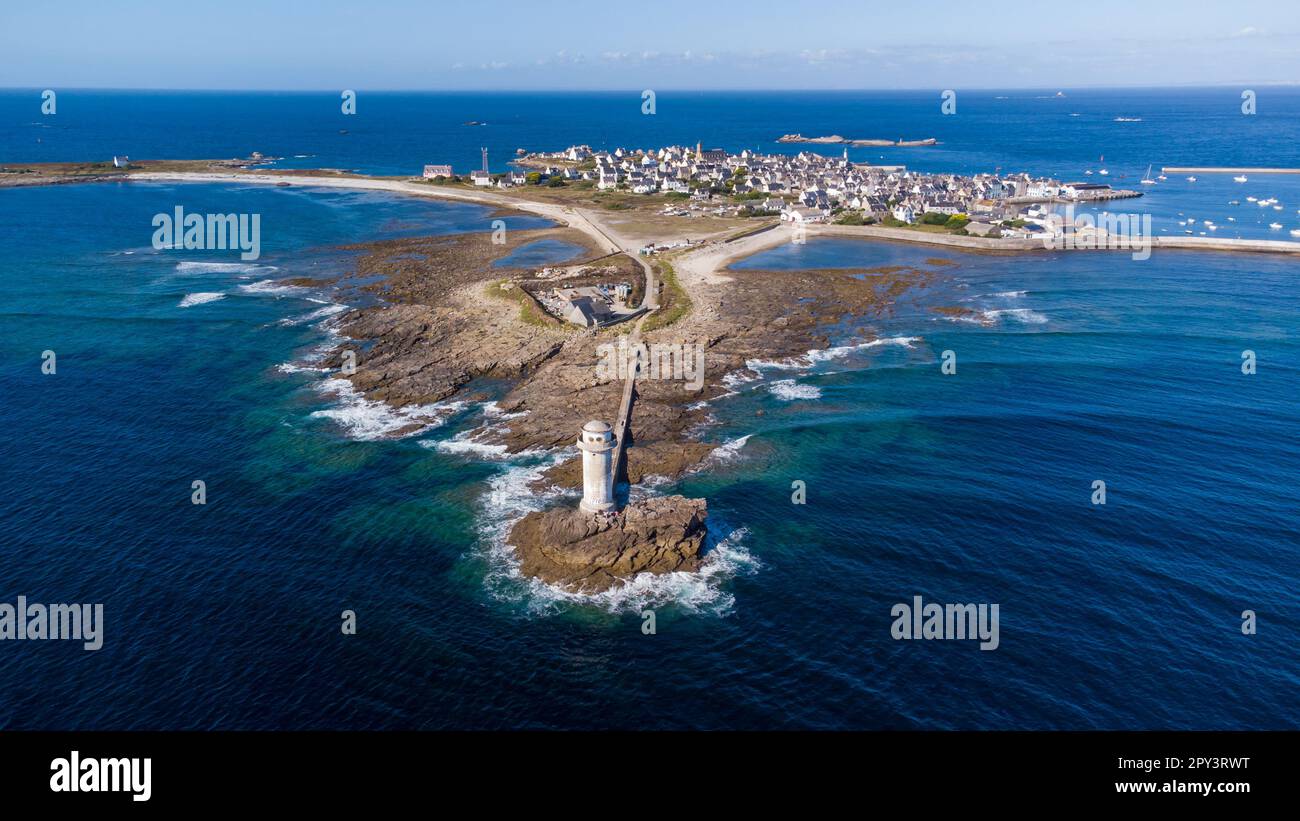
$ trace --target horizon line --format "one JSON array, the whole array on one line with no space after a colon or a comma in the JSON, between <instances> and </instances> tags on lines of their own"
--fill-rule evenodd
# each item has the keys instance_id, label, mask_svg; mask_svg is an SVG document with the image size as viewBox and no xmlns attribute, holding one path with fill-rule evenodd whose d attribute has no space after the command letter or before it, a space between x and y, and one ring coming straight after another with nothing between
<instances>
[{"instance_id":1,"label":"horizon line","mask_svg":"<svg viewBox=\"0 0 1300 821\"><path fill-rule=\"evenodd\" d=\"M1046 85L1030 86L969 86L956 88L969 92L992 91L1116 91L1217 89L1254 86L1259 87L1300 87L1300 81L1226 81L1215 83L1193 83L1169 85L1109 85L1087 86ZM48 85L0 86L0 92L43 90L49 88L61 88L68 91L134 92L277 93L339 93L345 89L320 87L304 88L157 87L134 86ZM666 87L652 90L658 93L850 93L929 92L944 91L936 86L834 88L796 87L734 87L720 86L694 88ZM626 88L589 88L531 87L497 88L450 87L400 88L369 88L357 87L370 93L496 93L500 94L521 93L633 93L640 94L646 89Z\"/></svg>"}]
</instances>

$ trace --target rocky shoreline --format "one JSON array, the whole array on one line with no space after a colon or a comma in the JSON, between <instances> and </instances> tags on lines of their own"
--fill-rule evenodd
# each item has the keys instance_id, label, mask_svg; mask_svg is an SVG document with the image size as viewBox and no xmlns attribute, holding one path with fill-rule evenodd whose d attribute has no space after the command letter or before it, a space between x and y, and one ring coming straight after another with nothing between
<instances>
[{"instance_id":1,"label":"rocky shoreline","mask_svg":"<svg viewBox=\"0 0 1300 821\"><path fill-rule=\"evenodd\" d=\"M579 593L598 593L629 581L641 573L697 572L706 535L707 503L702 499L690 499L680 496L664 496L631 503L616 513L590 514L566 507L531 513L514 525L507 542L515 549L523 575Z\"/></svg>"},{"instance_id":2,"label":"rocky shoreline","mask_svg":"<svg viewBox=\"0 0 1300 821\"><path fill-rule=\"evenodd\" d=\"M338 283L373 302L341 315L335 325L347 341L326 360L326 366L339 367L344 349L357 353L356 373L346 377L364 397L398 407L485 396L481 380L494 379L497 414L468 435L475 444L503 447L507 453L570 450L574 456L548 469L533 489L581 487L581 465L573 446L575 433L591 418L613 417L624 383L597 373L598 345L616 343L627 328L583 329L557 322L542 324L526 322L519 308L493 288L503 280L522 281L534 272L491 265L519 245L546 237L582 242L576 231L559 227L513 232L509 247L494 246L482 234L384 240L343 248L357 255L355 271ZM899 267L782 271L731 270L715 284L692 283L692 310L672 326L645 333L645 342L699 343L704 349L705 374L702 389L692 391L683 380L639 380L626 465L626 478L636 485L655 475L674 480L702 465L719 445L694 435L710 421L708 403L731 392L725 377L749 370L750 362L791 360L830 346L830 336L888 314L911 289L935 282L947 260L933 259L922 268ZM595 592L642 572L659 573L698 569L705 530L705 500L662 497L633 505L606 521L565 507L532 514L515 525L510 537L524 575L574 590ZM865 326L855 329L864 342L873 336Z\"/></svg>"}]
</instances>

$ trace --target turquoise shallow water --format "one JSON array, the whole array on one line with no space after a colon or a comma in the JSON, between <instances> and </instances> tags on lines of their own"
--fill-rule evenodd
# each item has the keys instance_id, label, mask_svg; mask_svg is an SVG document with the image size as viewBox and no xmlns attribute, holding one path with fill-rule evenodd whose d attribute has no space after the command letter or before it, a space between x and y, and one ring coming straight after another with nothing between
<instances>
[{"instance_id":1,"label":"turquoise shallow water","mask_svg":"<svg viewBox=\"0 0 1300 821\"><path fill-rule=\"evenodd\" d=\"M276 287L274 279L347 270L350 257L333 246L377 236L490 230L490 209L343 191L127 184L0 191L0 402L8 434L0 440L0 597L105 603L105 649L89 654L62 642L0 643L0 727L19 728L879 727L906 728L1297 728L1300 541L1296 263L1273 256L1158 252L1148 261L1088 253L1003 257L954 255L941 283L901 301L893 315L867 323L882 345L847 338L809 367L769 367L712 407L717 423L701 434L727 446L704 472L657 491L707 496L717 539L705 577L672 579L600 600L575 601L519 583L497 545L508 518L559 499L532 496L526 483L551 457L502 458L457 438L495 412L477 401L422 410L423 430L399 440L381 436L411 420L331 390L326 373L296 367L328 341L332 293ZM233 254L152 250L150 217L183 202L191 210L262 213L263 257L244 264ZM969 642L906 642L890 638L891 607L921 594L927 601L999 603L1000 648L985 653ZM920 264L935 253L894 245L822 240L769 250L740 269ZM358 635L339 635L342 609L358 612ZM190 505L192 480L207 481L208 505ZM1257 611L1259 634L1242 636L1240 613ZM658 634L641 634L641 610L656 609ZM41 375L41 351L58 352L58 374ZM957 303L973 313L951 321L931 309ZM1095 479L1108 483L1105 507L1089 504ZM1258 373L1241 374L1242 350L1257 352ZM807 483L807 505L790 504L793 481ZM940 373L943 350L956 352L957 374Z\"/></svg>"}]
</instances>

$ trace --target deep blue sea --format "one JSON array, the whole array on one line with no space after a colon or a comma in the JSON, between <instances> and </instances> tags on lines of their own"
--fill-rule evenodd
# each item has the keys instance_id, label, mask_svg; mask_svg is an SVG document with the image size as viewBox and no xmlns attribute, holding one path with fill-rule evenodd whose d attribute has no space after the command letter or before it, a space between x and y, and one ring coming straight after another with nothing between
<instances>
[{"instance_id":1,"label":"deep blue sea","mask_svg":"<svg viewBox=\"0 0 1300 821\"><path fill-rule=\"evenodd\" d=\"M714 403L704 438L727 445L700 474L651 491L707 496L715 535L706 571L591 599L568 596L517 579L500 541L509 518L558 500L529 493L528 483L555 455L506 458L463 437L497 411L489 402L449 402L399 413L351 394L311 363L330 343L339 294L277 281L350 271L347 243L388 236L488 230L489 208L334 190L129 183L0 190L0 601L103 602L104 649L88 653L72 642L0 641L0 728L901 728L1300 728L1300 343L1299 264L1285 257L1158 251L1148 260L1086 252L1010 257L942 253L899 245L827 239L765 251L738 269L920 265L936 254L957 263L868 327L880 344L846 338L802 367L756 362L761 376ZM470 168L487 144L496 170L514 149L688 143L773 150L781 132L942 139L941 147L884 151L885 160L927 170L1020 170L1069 177L1100 164L1135 181L1150 164L1297 165L1300 92L1259 89L1259 115L1241 115L1239 90L1067 91L1063 99L1026 92L959 92L958 115L943 117L935 94L659 94L657 115L640 115L640 95L430 95L359 93L357 116L341 116L336 94L59 92L57 115L41 117L39 91L0 91L0 161L283 154L285 166L329 166L398 175L435 161ZM153 250L151 217L181 204L188 210L261 213L263 256L242 262L234 252ZM998 603L1001 644L893 640L891 608L918 595L937 603ZM1203 174L1196 184L1171 179L1138 202L1167 218L1190 211L1225 222L1244 186ZM1277 197L1295 228L1300 179L1259 177L1258 196ZM561 243L517 250L538 265L566 257ZM357 612L357 636L340 634L342 610ZM191 505L192 481L206 482L207 505ZM656 610L657 634L641 633L644 609ZM807 504L790 504L793 481L806 483ZM1257 613L1257 634L1242 634L1244 610ZM43 351L57 353L57 373L41 373ZM1257 373L1241 373L1244 350L1256 353ZM1107 504L1091 504L1096 480L1106 482ZM955 304L971 312L948 318L931 309ZM941 372L943 351L956 354L956 374Z\"/></svg>"}]
</instances>

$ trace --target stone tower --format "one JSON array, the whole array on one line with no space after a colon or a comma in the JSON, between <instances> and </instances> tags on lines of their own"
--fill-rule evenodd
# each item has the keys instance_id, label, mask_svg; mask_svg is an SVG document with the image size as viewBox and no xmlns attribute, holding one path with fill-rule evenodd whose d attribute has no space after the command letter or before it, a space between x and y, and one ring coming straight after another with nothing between
<instances>
[{"instance_id":1,"label":"stone tower","mask_svg":"<svg viewBox=\"0 0 1300 821\"><path fill-rule=\"evenodd\" d=\"M612 462L615 445L614 436L610 425L606 422L593 420L585 424L578 438L577 444L582 453L583 479L583 496L580 506L581 510L589 513L614 510L615 506L613 487L613 466Z\"/></svg>"}]
</instances>

